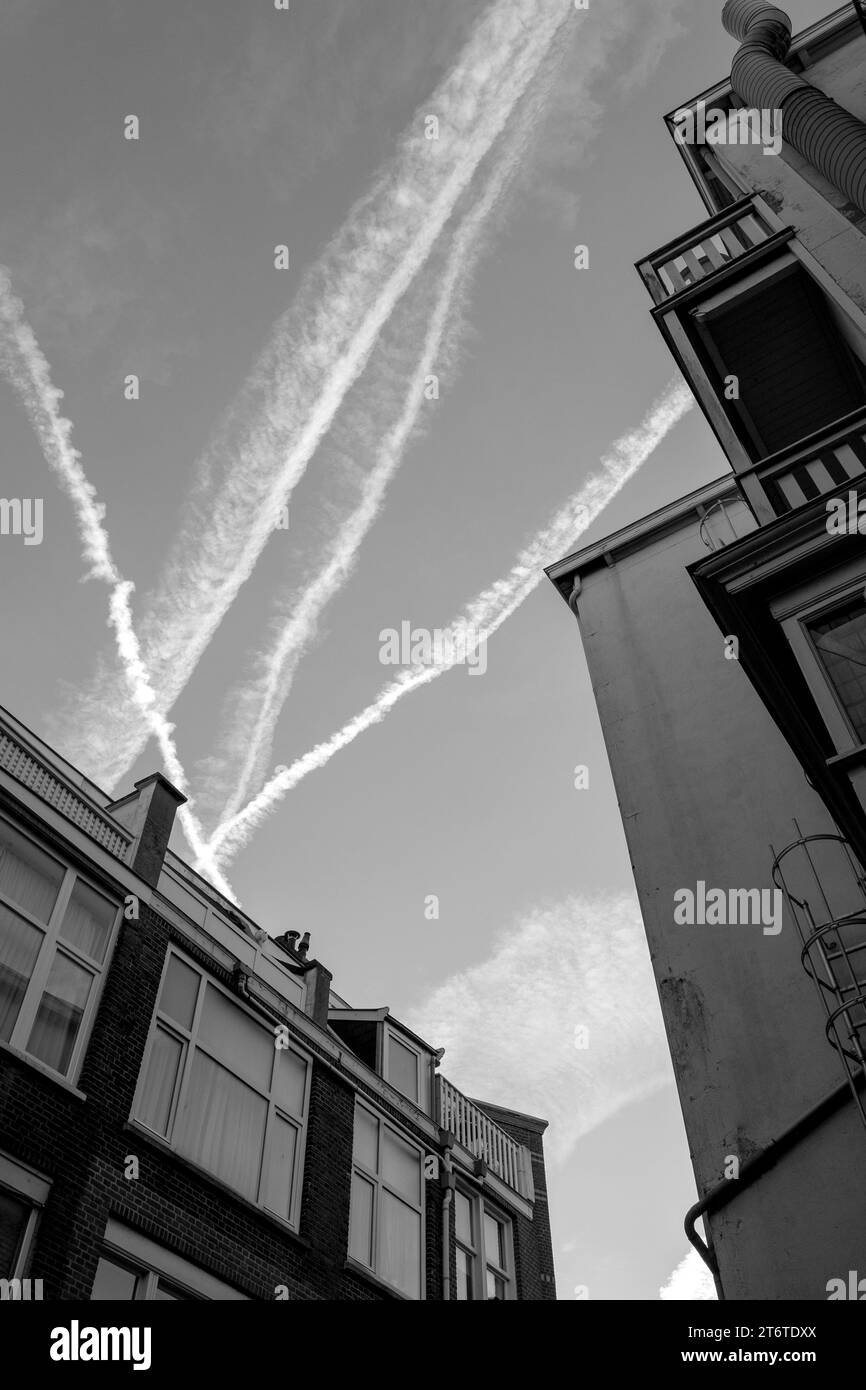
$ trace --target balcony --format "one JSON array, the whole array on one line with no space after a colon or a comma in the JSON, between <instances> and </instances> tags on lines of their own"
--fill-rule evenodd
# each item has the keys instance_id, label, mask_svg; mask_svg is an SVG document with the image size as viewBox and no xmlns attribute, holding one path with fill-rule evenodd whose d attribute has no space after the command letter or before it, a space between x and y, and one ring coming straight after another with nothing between
<instances>
[{"instance_id":1,"label":"balcony","mask_svg":"<svg viewBox=\"0 0 866 1390\"><path fill-rule=\"evenodd\" d=\"M776 518L780 517L833 490L849 481L860 480L866 471L866 407L833 422L825 429L809 437L793 449L787 449L764 459L744 472L758 479Z\"/></svg>"},{"instance_id":2,"label":"balcony","mask_svg":"<svg viewBox=\"0 0 866 1390\"><path fill-rule=\"evenodd\" d=\"M774 246L783 245L794 233L777 220L757 197L747 197L636 264L637 269L657 306L663 305L680 294L726 271L736 262Z\"/></svg>"},{"instance_id":3,"label":"balcony","mask_svg":"<svg viewBox=\"0 0 866 1390\"><path fill-rule=\"evenodd\" d=\"M488 1117L483 1111L440 1074L437 1078L437 1122L442 1128L450 1131L455 1137L457 1144L475 1158L483 1161L489 1170L517 1194L531 1202L534 1198L534 1185L531 1166L531 1157L527 1148L516 1141Z\"/></svg>"}]
</instances>

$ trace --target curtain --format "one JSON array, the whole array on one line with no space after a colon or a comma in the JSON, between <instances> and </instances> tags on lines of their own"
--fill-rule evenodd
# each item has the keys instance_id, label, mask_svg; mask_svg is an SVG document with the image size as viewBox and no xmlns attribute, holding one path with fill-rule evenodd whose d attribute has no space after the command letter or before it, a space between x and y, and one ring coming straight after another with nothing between
<instances>
[{"instance_id":1,"label":"curtain","mask_svg":"<svg viewBox=\"0 0 866 1390\"><path fill-rule=\"evenodd\" d=\"M191 1159L254 1202L257 1196L268 1107L266 1100L200 1050L196 1050L177 1146Z\"/></svg>"},{"instance_id":2,"label":"curtain","mask_svg":"<svg viewBox=\"0 0 866 1390\"><path fill-rule=\"evenodd\" d=\"M380 1192L379 1243L379 1272L383 1278L390 1282L411 1298L420 1298L420 1240L421 1220L420 1213L407 1206L383 1187Z\"/></svg>"},{"instance_id":3,"label":"curtain","mask_svg":"<svg viewBox=\"0 0 866 1390\"><path fill-rule=\"evenodd\" d=\"M165 1136L184 1049L184 1045L165 1029L157 1026L152 1044L142 1091L136 1110L137 1118L154 1131Z\"/></svg>"},{"instance_id":4,"label":"curtain","mask_svg":"<svg viewBox=\"0 0 866 1390\"><path fill-rule=\"evenodd\" d=\"M80 880L75 883L64 917L60 933L61 937L92 959L102 963L116 912L115 907Z\"/></svg>"},{"instance_id":5,"label":"curtain","mask_svg":"<svg viewBox=\"0 0 866 1390\"><path fill-rule=\"evenodd\" d=\"M93 979L92 975L59 950L55 955L27 1046L29 1052L62 1074L67 1070Z\"/></svg>"},{"instance_id":6,"label":"curtain","mask_svg":"<svg viewBox=\"0 0 866 1390\"><path fill-rule=\"evenodd\" d=\"M9 826L0 821L0 894L22 907L40 921L47 923L53 909L65 872L64 868Z\"/></svg>"},{"instance_id":7,"label":"curtain","mask_svg":"<svg viewBox=\"0 0 866 1390\"><path fill-rule=\"evenodd\" d=\"M0 904L0 1040L9 1041L30 979L35 965L44 934Z\"/></svg>"}]
</instances>

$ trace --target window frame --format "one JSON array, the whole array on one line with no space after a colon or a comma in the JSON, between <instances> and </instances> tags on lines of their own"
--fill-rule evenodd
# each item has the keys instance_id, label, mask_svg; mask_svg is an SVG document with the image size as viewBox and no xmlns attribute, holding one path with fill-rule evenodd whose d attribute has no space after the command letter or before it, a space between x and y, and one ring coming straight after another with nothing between
<instances>
[{"instance_id":1,"label":"window frame","mask_svg":"<svg viewBox=\"0 0 866 1390\"><path fill-rule=\"evenodd\" d=\"M138 1280L133 1301L158 1301L153 1298L160 1282L173 1286L193 1301L250 1301L246 1295L132 1228L127 1227L113 1218L109 1218L99 1250L99 1258L105 1258L136 1276Z\"/></svg>"},{"instance_id":2,"label":"window frame","mask_svg":"<svg viewBox=\"0 0 866 1390\"><path fill-rule=\"evenodd\" d=\"M856 561L831 576L823 576L775 601L771 606L771 614L780 624L838 754L849 752L862 746L852 722L820 656L809 628L812 623L830 615L855 597L863 597L866 580L866 568L861 561Z\"/></svg>"},{"instance_id":3,"label":"window frame","mask_svg":"<svg viewBox=\"0 0 866 1390\"><path fill-rule=\"evenodd\" d=\"M259 1013L249 1007L194 959L172 942L166 952L130 1114L130 1121L185 1162L271 1219L295 1232L299 1231L312 1080L313 1056L290 1040L288 1048L276 1048L274 1031ZM189 1095L194 1059L197 1050L266 1102L267 1112L255 1198L249 1197L188 1155L178 1144L176 1129ZM266 1094L229 1065L224 1057L215 1054L211 1046L197 1040L206 993L211 987L271 1037L274 1055L270 1084ZM139 1115L155 1040L160 1029L182 1044L181 1058L169 1108L165 1134L153 1128ZM294 1166L288 1218L266 1204L268 1176L277 1118L290 1125L296 1133ZM190 1030L160 1010L160 1001L172 958L197 973L199 982ZM282 1052L289 1049L306 1064L301 1120L278 1104L274 1094L274 1073Z\"/></svg>"},{"instance_id":4,"label":"window frame","mask_svg":"<svg viewBox=\"0 0 866 1390\"><path fill-rule=\"evenodd\" d=\"M23 995L20 1009L9 1038L0 1043L35 1066L75 1086L78 1080L118 937L123 907L100 882L63 858L28 829L4 814L0 820L55 863L63 872L55 902L47 922L42 922L28 910L0 892L0 905L41 933L42 937L32 972ZM65 956L91 975L92 982L66 1070L62 1072L28 1050L28 1044L54 961L58 955ZM72 943L61 938L61 931L74 889L79 881L114 908L114 918L109 929L103 960L99 962Z\"/></svg>"},{"instance_id":5,"label":"window frame","mask_svg":"<svg viewBox=\"0 0 866 1390\"><path fill-rule=\"evenodd\" d=\"M501 1301L487 1299L487 1275L489 1270L505 1284L506 1296L504 1301L517 1301L513 1219L482 1192L474 1191L459 1181L454 1192L459 1193L470 1203L475 1246L470 1246L457 1234L456 1202L453 1219L454 1250L461 1249L471 1257L473 1301ZM502 1227L506 1263L503 1268L491 1258L487 1251L484 1224L485 1216L489 1216Z\"/></svg>"},{"instance_id":6,"label":"window frame","mask_svg":"<svg viewBox=\"0 0 866 1390\"><path fill-rule=\"evenodd\" d=\"M432 1072L430 1053L411 1041L402 1031L386 1021L384 1025L381 1064L380 1068L382 1077L403 1098L427 1115L431 1114ZM415 1057L416 1065L417 1099L407 1096L390 1078L390 1046L392 1038L408 1052Z\"/></svg>"},{"instance_id":7,"label":"window frame","mask_svg":"<svg viewBox=\"0 0 866 1390\"><path fill-rule=\"evenodd\" d=\"M0 1190L6 1191L15 1199L30 1208L14 1264L7 1278L11 1279L27 1277L36 1232L44 1205L50 1193L51 1181L36 1170L0 1151Z\"/></svg>"},{"instance_id":8,"label":"window frame","mask_svg":"<svg viewBox=\"0 0 866 1390\"><path fill-rule=\"evenodd\" d=\"M426 1301L426 1180L424 1170L425 1148L418 1140L372 1104L365 1098L356 1093L353 1120L353 1148L351 1169L347 1264L372 1277L408 1301ZM419 1233L419 1292L417 1300L394 1284L381 1272L379 1259L381 1194L382 1190L420 1214ZM404 1195L387 1183L382 1175L382 1129L388 1130L400 1141L417 1152L419 1159L419 1205L415 1208ZM356 1175L374 1189L371 1213L371 1265L366 1264L351 1252L352 1238L352 1197ZM364 1110L378 1122L377 1169L374 1173L355 1157L354 1140L359 1109Z\"/></svg>"}]
</instances>

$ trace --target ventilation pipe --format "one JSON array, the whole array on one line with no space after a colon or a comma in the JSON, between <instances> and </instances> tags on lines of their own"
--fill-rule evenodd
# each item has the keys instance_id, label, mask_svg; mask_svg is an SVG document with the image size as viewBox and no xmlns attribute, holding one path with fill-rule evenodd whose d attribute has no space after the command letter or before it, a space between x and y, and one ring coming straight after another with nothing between
<instances>
[{"instance_id":1,"label":"ventilation pipe","mask_svg":"<svg viewBox=\"0 0 866 1390\"><path fill-rule=\"evenodd\" d=\"M783 110L783 138L866 215L866 124L785 66L792 35L791 20L784 11L761 0L727 0L721 18L726 31L741 42L730 73L733 89L747 107L760 110Z\"/></svg>"}]
</instances>

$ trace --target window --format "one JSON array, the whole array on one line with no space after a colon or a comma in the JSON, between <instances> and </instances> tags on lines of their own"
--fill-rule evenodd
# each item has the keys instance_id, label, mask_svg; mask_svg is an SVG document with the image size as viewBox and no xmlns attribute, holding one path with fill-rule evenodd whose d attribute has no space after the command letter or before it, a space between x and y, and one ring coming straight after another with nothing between
<instances>
[{"instance_id":1,"label":"window","mask_svg":"<svg viewBox=\"0 0 866 1390\"><path fill-rule=\"evenodd\" d=\"M829 681L859 741L866 743L866 601L859 595L808 624L809 635Z\"/></svg>"},{"instance_id":2,"label":"window","mask_svg":"<svg viewBox=\"0 0 866 1390\"><path fill-rule=\"evenodd\" d=\"M24 1277L40 1210L50 1191L50 1181L5 1155L0 1154L0 1278L4 1279Z\"/></svg>"},{"instance_id":3,"label":"window","mask_svg":"<svg viewBox=\"0 0 866 1390\"><path fill-rule=\"evenodd\" d=\"M274 1033L207 976L172 950L168 957L133 1111L134 1118L164 1139L172 1148L246 1198L294 1227L298 1224L311 1062L293 1046L276 1048Z\"/></svg>"},{"instance_id":4,"label":"window","mask_svg":"<svg viewBox=\"0 0 866 1390\"><path fill-rule=\"evenodd\" d=\"M6 821L0 820L0 1039L69 1078L78 1070L119 914L119 907Z\"/></svg>"},{"instance_id":5,"label":"window","mask_svg":"<svg viewBox=\"0 0 866 1390\"><path fill-rule=\"evenodd\" d=\"M421 1149L360 1101L356 1101L350 1227L349 1256L411 1299L422 1298L423 1242L423 1154Z\"/></svg>"},{"instance_id":6,"label":"window","mask_svg":"<svg viewBox=\"0 0 866 1390\"><path fill-rule=\"evenodd\" d=\"M497 1214L479 1197L470 1196L458 1188L454 1195L454 1214L457 1270L456 1293L457 1301L506 1300L515 1298L514 1290L511 1222Z\"/></svg>"},{"instance_id":7,"label":"window","mask_svg":"<svg viewBox=\"0 0 866 1390\"><path fill-rule=\"evenodd\" d=\"M191 1300L240 1301L246 1296L181 1257L112 1219L106 1229L103 1251L100 1257L90 1295L90 1301L187 1301Z\"/></svg>"},{"instance_id":8,"label":"window","mask_svg":"<svg viewBox=\"0 0 866 1390\"><path fill-rule=\"evenodd\" d=\"M422 1058L420 1051L409 1046L389 1027L386 1034L387 1052L385 1079L403 1095L424 1110L428 1110Z\"/></svg>"}]
</instances>

